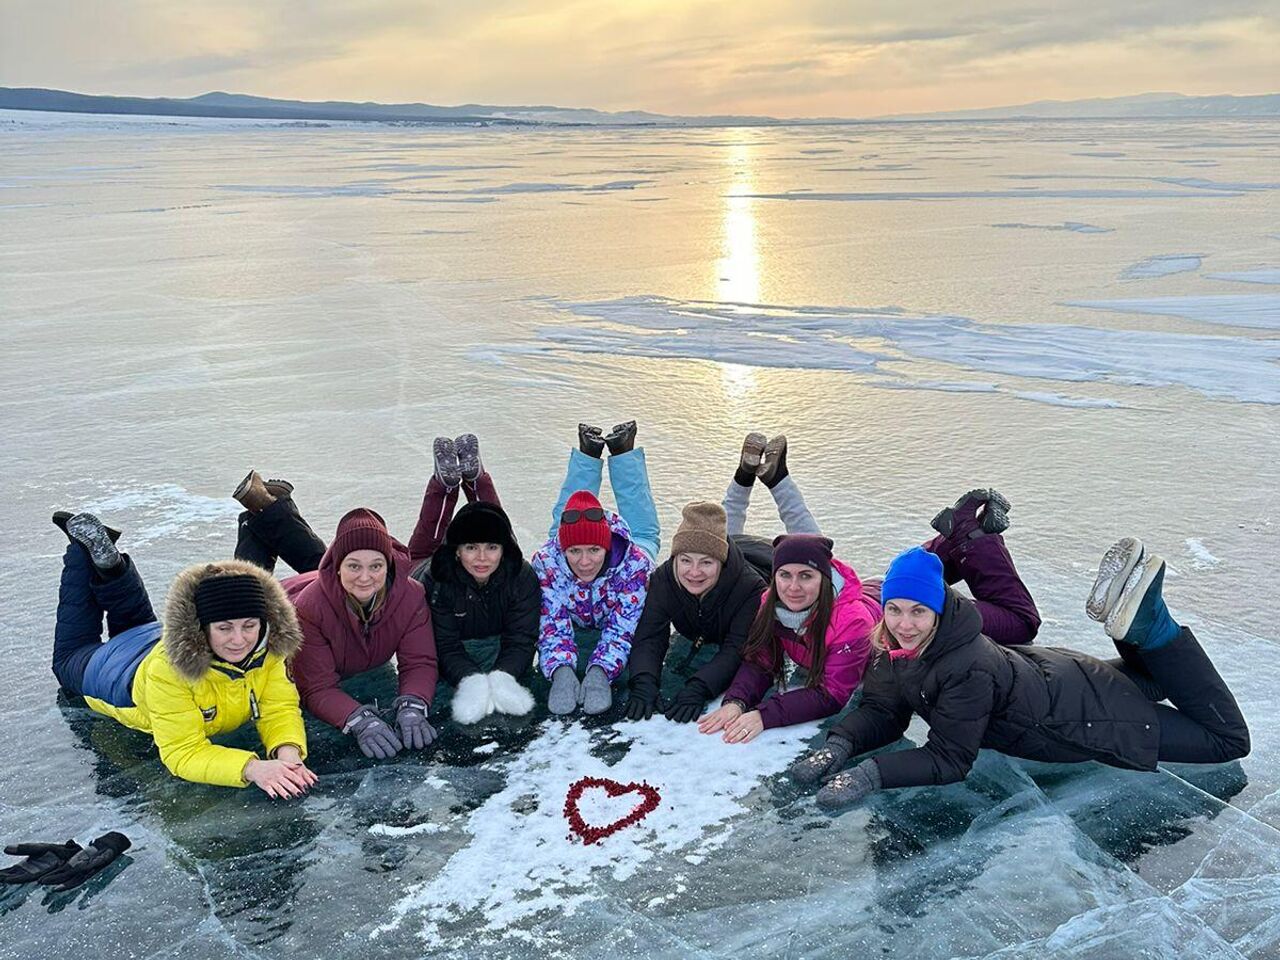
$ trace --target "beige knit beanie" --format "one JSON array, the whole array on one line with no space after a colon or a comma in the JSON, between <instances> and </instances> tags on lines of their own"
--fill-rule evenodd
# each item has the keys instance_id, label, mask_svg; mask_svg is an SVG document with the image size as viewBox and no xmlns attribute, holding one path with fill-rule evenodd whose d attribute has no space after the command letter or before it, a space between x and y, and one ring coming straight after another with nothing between
<instances>
[{"instance_id":1,"label":"beige knit beanie","mask_svg":"<svg viewBox=\"0 0 1280 960\"><path fill-rule=\"evenodd\" d=\"M727 524L725 511L720 504L708 501L699 501L687 504L682 511L682 520L672 539L671 551L673 556L680 553L698 553L708 555L724 563L728 555Z\"/></svg>"}]
</instances>

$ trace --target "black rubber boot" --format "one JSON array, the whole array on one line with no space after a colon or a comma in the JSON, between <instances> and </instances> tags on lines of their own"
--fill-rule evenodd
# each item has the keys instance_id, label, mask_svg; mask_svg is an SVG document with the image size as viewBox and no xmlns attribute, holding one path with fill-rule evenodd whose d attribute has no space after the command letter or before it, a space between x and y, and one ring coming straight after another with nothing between
<instances>
[{"instance_id":1,"label":"black rubber boot","mask_svg":"<svg viewBox=\"0 0 1280 960\"><path fill-rule=\"evenodd\" d=\"M584 454L598 459L603 455L605 441L601 427L580 423L578 427L579 448Z\"/></svg>"},{"instance_id":2,"label":"black rubber boot","mask_svg":"<svg viewBox=\"0 0 1280 960\"><path fill-rule=\"evenodd\" d=\"M604 442L608 446L610 454L614 456L633 451L637 432L637 423L634 419L615 425L604 438Z\"/></svg>"},{"instance_id":3,"label":"black rubber boot","mask_svg":"<svg viewBox=\"0 0 1280 960\"><path fill-rule=\"evenodd\" d=\"M52 521L70 540L70 535L67 529L67 523L73 515L70 511L56 511L52 516ZM104 525L104 529L113 544L117 542L122 534L120 530Z\"/></svg>"}]
</instances>

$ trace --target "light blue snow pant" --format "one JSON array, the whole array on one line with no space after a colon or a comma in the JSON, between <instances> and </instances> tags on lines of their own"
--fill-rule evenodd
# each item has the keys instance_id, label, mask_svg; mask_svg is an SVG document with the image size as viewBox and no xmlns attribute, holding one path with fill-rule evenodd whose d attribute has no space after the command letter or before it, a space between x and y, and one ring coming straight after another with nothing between
<instances>
[{"instance_id":1,"label":"light blue snow pant","mask_svg":"<svg viewBox=\"0 0 1280 960\"><path fill-rule=\"evenodd\" d=\"M809 509L794 479L789 475L774 486L771 491L786 533L820 534L821 530ZM752 488L731 480L726 491L722 504L726 512L727 532L730 537L742 534L745 528L746 515Z\"/></svg>"},{"instance_id":2,"label":"light blue snow pant","mask_svg":"<svg viewBox=\"0 0 1280 960\"><path fill-rule=\"evenodd\" d=\"M619 514L629 527L632 542L652 559L656 559L660 542L659 520L648 478L644 449L635 450L608 458L610 482ZM587 490L598 497L601 486L604 460L572 449L565 478L553 511L549 537L557 536L562 513L570 496L578 490Z\"/></svg>"}]
</instances>

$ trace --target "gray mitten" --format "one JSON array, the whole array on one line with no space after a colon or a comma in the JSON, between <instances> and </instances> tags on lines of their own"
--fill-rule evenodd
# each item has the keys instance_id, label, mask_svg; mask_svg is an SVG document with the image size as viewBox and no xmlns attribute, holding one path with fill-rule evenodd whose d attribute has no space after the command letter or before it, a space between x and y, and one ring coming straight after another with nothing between
<instances>
[{"instance_id":1,"label":"gray mitten","mask_svg":"<svg viewBox=\"0 0 1280 960\"><path fill-rule=\"evenodd\" d=\"M378 714L372 706L365 705L358 708L349 716L342 729L342 733L348 733L355 738L362 753L368 758L389 759L395 756L403 747L401 742L392 729Z\"/></svg>"},{"instance_id":2,"label":"gray mitten","mask_svg":"<svg viewBox=\"0 0 1280 960\"><path fill-rule=\"evenodd\" d=\"M588 668L581 686L581 694L584 713L588 715L595 715L605 712L611 707L613 702L611 685L608 677L603 668L597 665L593 665Z\"/></svg>"},{"instance_id":3,"label":"gray mitten","mask_svg":"<svg viewBox=\"0 0 1280 960\"><path fill-rule=\"evenodd\" d=\"M419 697L412 695L402 695L393 700L393 708L396 712L396 726L400 739L404 746L411 749L420 750L432 743L437 736L437 732L427 719L429 705Z\"/></svg>"},{"instance_id":4,"label":"gray mitten","mask_svg":"<svg viewBox=\"0 0 1280 960\"><path fill-rule=\"evenodd\" d=\"M551 687L548 697L548 708L551 713L558 715L567 715L573 712L580 702L580 684L574 668L565 664L553 671Z\"/></svg>"},{"instance_id":5,"label":"gray mitten","mask_svg":"<svg viewBox=\"0 0 1280 960\"><path fill-rule=\"evenodd\" d=\"M869 759L848 770L842 771L833 777L819 790L816 799L819 806L827 810L839 809L856 803L882 787L882 782L877 762L873 759Z\"/></svg>"},{"instance_id":6,"label":"gray mitten","mask_svg":"<svg viewBox=\"0 0 1280 960\"><path fill-rule=\"evenodd\" d=\"M840 770L852 755L853 747L849 741L837 735L832 734L828 736L824 746L799 759L791 765L788 771L793 780L802 785L810 785Z\"/></svg>"}]
</instances>

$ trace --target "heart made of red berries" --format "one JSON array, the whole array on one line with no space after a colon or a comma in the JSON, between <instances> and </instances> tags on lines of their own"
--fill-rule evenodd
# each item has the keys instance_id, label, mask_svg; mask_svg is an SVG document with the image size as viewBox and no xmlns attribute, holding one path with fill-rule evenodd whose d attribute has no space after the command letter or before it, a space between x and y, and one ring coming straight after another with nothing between
<instances>
[{"instance_id":1,"label":"heart made of red berries","mask_svg":"<svg viewBox=\"0 0 1280 960\"><path fill-rule=\"evenodd\" d=\"M564 815L569 822L571 832L581 838L585 844L594 844L625 828L635 824L658 807L660 800L659 790L646 782L622 783L613 779L586 776L570 785L564 807ZM603 789L611 799L631 792L641 795L641 802L625 816L611 823L599 826L588 824L581 815L578 806L579 801L585 791L594 788Z\"/></svg>"}]
</instances>

